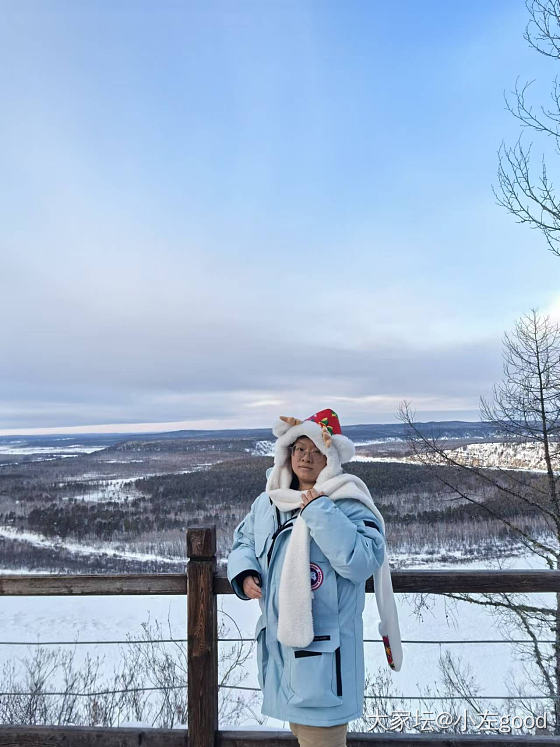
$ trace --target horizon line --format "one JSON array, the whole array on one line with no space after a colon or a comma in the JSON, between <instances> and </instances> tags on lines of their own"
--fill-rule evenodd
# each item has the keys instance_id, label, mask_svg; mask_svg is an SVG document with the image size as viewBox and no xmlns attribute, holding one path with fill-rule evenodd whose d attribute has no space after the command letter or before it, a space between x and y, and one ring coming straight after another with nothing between
<instances>
[{"instance_id":1,"label":"horizon line","mask_svg":"<svg viewBox=\"0 0 560 747\"><path fill-rule=\"evenodd\" d=\"M239 426L235 427L186 427L181 421L173 422L166 423L141 423L131 424L134 430L121 430L126 424L113 424L70 426L21 429L0 429L0 437L19 436L38 436L87 435L91 436L98 435L153 435L183 431L199 432L216 431L247 431L272 430L271 425L250 427ZM438 423L482 423L488 421L459 419L439 420L414 421L419 424ZM388 426L399 425L399 421L391 422L374 422L346 423L344 427L373 426L371 425Z\"/></svg>"}]
</instances>

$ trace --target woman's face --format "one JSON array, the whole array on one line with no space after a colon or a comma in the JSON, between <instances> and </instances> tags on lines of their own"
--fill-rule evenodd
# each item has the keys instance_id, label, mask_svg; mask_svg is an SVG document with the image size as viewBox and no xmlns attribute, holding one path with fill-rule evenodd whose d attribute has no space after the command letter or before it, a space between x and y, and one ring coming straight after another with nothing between
<instances>
[{"instance_id":1,"label":"woman's face","mask_svg":"<svg viewBox=\"0 0 560 747\"><path fill-rule=\"evenodd\" d=\"M327 457L319 450L311 439L304 435L296 440L291 449L291 467L293 472L299 480L300 488L305 487L306 489L313 486L319 474L327 464Z\"/></svg>"}]
</instances>

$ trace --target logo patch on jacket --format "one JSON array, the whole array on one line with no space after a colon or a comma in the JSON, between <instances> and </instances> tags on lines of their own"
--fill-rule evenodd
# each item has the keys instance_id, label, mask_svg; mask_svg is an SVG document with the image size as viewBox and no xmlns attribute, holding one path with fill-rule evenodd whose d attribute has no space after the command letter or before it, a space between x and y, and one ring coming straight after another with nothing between
<instances>
[{"instance_id":1,"label":"logo patch on jacket","mask_svg":"<svg viewBox=\"0 0 560 747\"><path fill-rule=\"evenodd\" d=\"M319 588L323 582L323 572L319 565L315 563L310 564L311 585L311 589L315 590Z\"/></svg>"}]
</instances>

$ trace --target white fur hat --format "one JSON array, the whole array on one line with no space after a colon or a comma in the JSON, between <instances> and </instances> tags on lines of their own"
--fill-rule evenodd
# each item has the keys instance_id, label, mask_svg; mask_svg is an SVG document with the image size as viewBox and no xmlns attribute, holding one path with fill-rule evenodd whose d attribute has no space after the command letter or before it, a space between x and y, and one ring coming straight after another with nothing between
<instances>
[{"instance_id":1,"label":"white fur hat","mask_svg":"<svg viewBox=\"0 0 560 747\"><path fill-rule=\"evenodd\" d=\"M322 410L303 421L293 417L281 416L274 425L272 430L277 439L275 446L274 466L267 479L266 490L290 487L293 476L290 461L290 452L289 448L300 436L307 436L327 458L327 463L315 482L321 483L342 472L342 464L351 460L355 453L355 448L353 442L342 434L338 417L334 410L328 408Z\"/></svg>"}]
</instances>

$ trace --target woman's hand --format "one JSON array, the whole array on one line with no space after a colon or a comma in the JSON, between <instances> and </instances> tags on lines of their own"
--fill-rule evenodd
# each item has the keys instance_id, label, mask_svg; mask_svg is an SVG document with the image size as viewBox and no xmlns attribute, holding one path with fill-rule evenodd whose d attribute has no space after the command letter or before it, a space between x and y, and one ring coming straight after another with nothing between
<instances>
[{"instance_id":1,"label":"woman's hand","mask_svg":"<svg viewBox=\"0 0 560 747\"><path fill-rule=\"evenodd\" d=\"M325 494L319 492L313 488L308 490L301 493L302 499L301 508L305 507L309 503L313 500Z\"/></svg>"},{"instance_id":2,"label":"woman's hand","mask_svg":"<svg viewBox=\"0 0 560 747\"><path fill-rule=\"evenodd\" d=\"M246 596L252 599L262 598L262 592L258 582L259 581L258 577L254 576L246 576L243 582L243 590Z\"/></svg>"}]
</instances>

